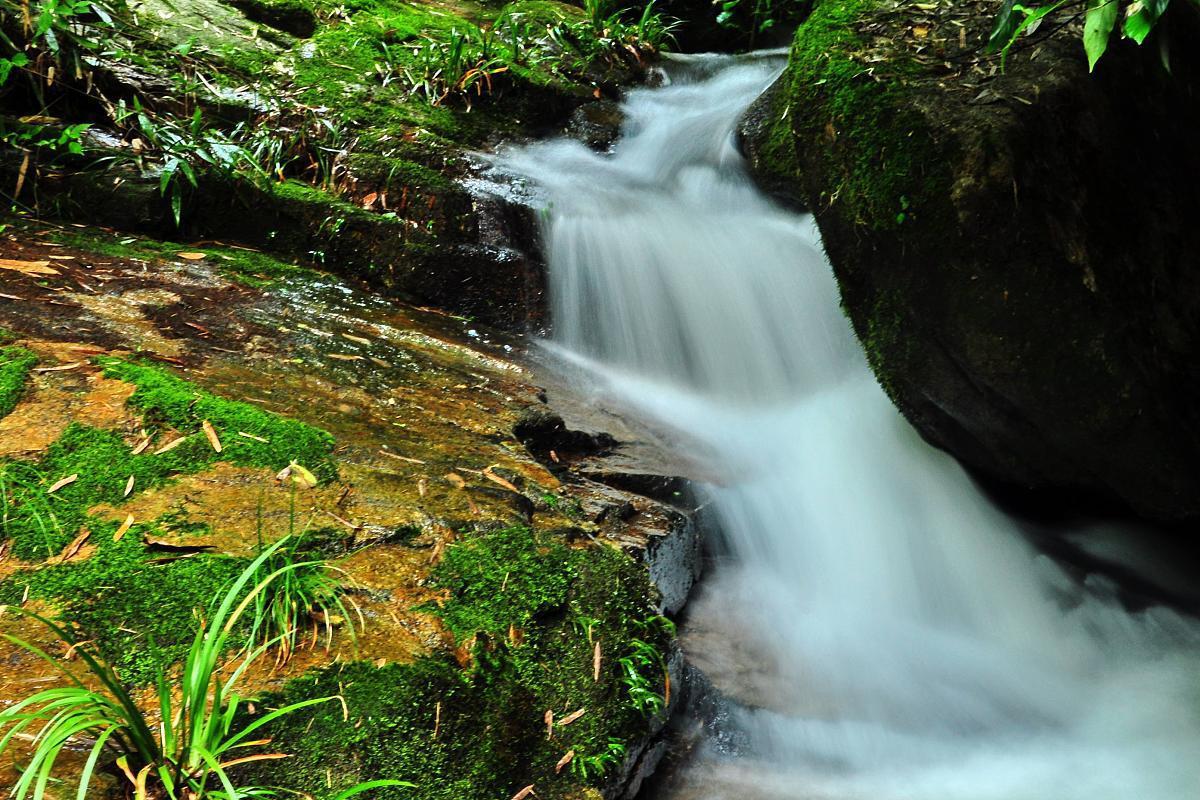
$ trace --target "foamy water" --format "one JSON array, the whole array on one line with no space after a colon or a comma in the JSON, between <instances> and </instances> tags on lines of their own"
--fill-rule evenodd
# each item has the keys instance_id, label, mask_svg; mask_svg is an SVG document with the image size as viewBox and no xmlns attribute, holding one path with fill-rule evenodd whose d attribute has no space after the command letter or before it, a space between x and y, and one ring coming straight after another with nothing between
<instances>
[{"instance_id":1,"label":"foamy water","mask_svg":"<svg viewBox=\"0 0 1200 800\"><path fill-rule=\"evenodd\" d=\"M586 370L598 396L638 413L706 453L718 478L708 493L735 562L706 587L695 613L757 666L753 702L733 715L747 745L732 754L713 743L686 774L680 797L899 800L1181 800L1200 796L1200 627L1162 607L1130 615L1117 605L1102 580L1079 584L1025 542L1012 521L987 501L953 458L923 443L878 387L838 303L837 289L811 220L780 210L760 195L747 177L732 137L737 118L780 68L773 60L711 59L670 69L671 85L630 95L624 135L611 154L599 155L569 140L545 143L507 154L499 165L534 181L549 200L545 236L556 350ZM736 670L715 680L740 680Z\"/></svg>"}]
</instances>

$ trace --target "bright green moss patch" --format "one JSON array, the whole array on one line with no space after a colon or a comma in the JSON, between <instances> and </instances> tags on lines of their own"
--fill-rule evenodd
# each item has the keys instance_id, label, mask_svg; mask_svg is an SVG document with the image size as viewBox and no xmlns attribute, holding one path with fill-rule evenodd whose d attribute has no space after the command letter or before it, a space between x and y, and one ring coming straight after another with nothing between
<instances>
[{"instance_id":1,"label":"bright green moss patch","mask_svg":"<svg viewBox=\"0 0 1200 800\"><path fill-rule=\"evenodd\" d=\"M31 352L19 346L0 347L0 418L8 415L16 406L22 396L29 373L37 361L37 357Z\"/></svg>"},{"instance_id":2,"label":"bright green moss patch","mask_svg":"<svg viewBox=\"0 0 1200 800\"><path fill-rule=\"evenodd\" d=\"M117 524L92 518L87 523L92 532L89 542L97 546L97 552L84 560L20 571L0 582L0 604L18 604L25 598L46 601L60 607L63 621L77 625L79 639L93 642L106 660L115 666L124 680L141 686L153 682L158 670L182 660L190 645L199 617L217 595L245 566L244 560L204 555L155 563L141 539L146 527L139 525L118 542L111 540Z\"/></svg>"},{"instance_id":3,"label":"bright green moss patch","mask_svg":"<svg viewBox=\"0 0 1200 800\"><path fill-rule=\"evenodd\" d=\"M202 437L195 437L166 453L133 455L127 443L117 433L72 423L49 449L39 463L15 460L0 461L0 538L11 540L13 553L22 559L31 560L56 555L76 536L89 508L102 503L120 503L123 499L128 479L132 476L139 491L160 485L172 474L193 471L212 460L213 453ZM72 476L73 480L52 493L48 489Z\"/></svg>"},{"instance_id":4,"label":"bright green moss patch","mask_svg":"<svg viewBox=\"0 0 1200 800\"><path fill-rule=\"evenodd\" d=\"M635 702L628 668L631 663L642 687L666 693L665 654L671 633L653 614L653 589L643 568L618 550L603 545L577 550L547 535L518 527L469 535L447 550L432 579L451 594L437 612L462 642L472 646L473 664L464 670L448 657L432 656L408 665L353 664L332 668L292 681L272 704L341 693L346 699L350 720L333 703L291 716L271 731L295 756L285 764L268 765L270 781L323 799L361 778L393 778L415 782L417 789L382 789L378 797L426 800L492 800L509 797L532 782L542 798L565 798L584 785L599 785L648 726L648 713ZM547 739L544 715L549 710L560 720L581 708L585 713ZM556 773L555 766L568 750L574 750L580 763ZM601 653L599 680L593 671L597 642ZM630 659L637 652L648 654L648 660Z\"/></svg>"},{"instance_id":5,"label":"bright green moss patch","mask_svg":"<svg viewBox=\"0 0 1200 800\"><path fill-rule=\"evenodd\" d=\"M449 629L460 639L478 632L504 636L510 624L524 629L540 613L563 606L574 573L569 549L558 541L539 542L530 529L516 528L487 533L450 548L433 573L434 583L451 591L451 600L438 611Z\"/></svg>"},{"instance_id":6,"label":"bright green moss patch","mask_svg":"<svg viewBox=\"0 0 1200 800\"><path fill-rule=\"evenodd\" d=\"M109 357L98 359L106 376L134 384L137 388L128 403L143 412L149 424L162 423L187 433L199 431L204 421L208 421L219 434L224 448L220 458L242 466L258 466L280 469L295 461L306 467L323 480L336 478L336 468L331 458L333 438L329 433L299 421L283 418L246 403L228 400L208 393L161 368ZM241 435L246 432L256 439Z\"/></svg>"},{"instance_id":7,"label":"bright green moss patch","mask_svg":"<svg viewBox=\"0 0 1200 800\"><path fill-rule=\"evenodd\" d=\"M806 147L824 150L821 161L829 172L824 178L828 196L812 200L845 205L860 224L879 229L897 227L920 208L921 200L936 189L941 168L919 113L913 108L906 82L914 75L916 66L902 56L877 65L858 58L867 47L858 26L880 7L879 0L823 0L797 31L791 51L785 89L777 103L778 117L788 116L797 139ZM795 159L794 149L773 135L769 151L784 163ZM797 170L782 162L772 170L781 174L797 174Z\"/></svg>"},{"instance_id":8,"label":"bright green moss patch","mask_svg":"<svg viewBox=\"0 0 1200 800\"><path fill-rule=\"evenodd\" d=\"M0 538L11 540L14 554L27 561L56 555L77 535L89 509L97 505L122 503L130 477L137 492L160 486L175 474L194 472L219 459L236 464L280 469L295 460L323 480L337 477L332 455L332 435L299 421L285 419L248 404L220 398L202 390L160 368L111 358L102 358L105 375L132 383L137 387L129 403L143 412L148 426L164 424L187 435L182 444L159 454L150 449L138 455L118 433L72 423L38 462L0 459ZM209 421L222 439L223 451L218 455L200 430L204 420ZM53 492L50 488L65 479L71 479Z\"/></svg>"}]
</instances>

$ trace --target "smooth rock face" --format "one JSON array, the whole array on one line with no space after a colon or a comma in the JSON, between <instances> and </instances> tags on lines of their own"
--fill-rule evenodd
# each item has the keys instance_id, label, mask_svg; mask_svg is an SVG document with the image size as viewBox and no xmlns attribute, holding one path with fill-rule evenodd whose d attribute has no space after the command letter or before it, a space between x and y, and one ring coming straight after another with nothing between
<instances>
[{"instance_id":1,"label":"smooth rock face","mask_svg":"<svg viewBox=\"0 0 1200 800\"><path fill-rule=\"evenodd\" d=\"M869 50L906 21L867 5L856 20L817 10L799 30L788 71L743 127L746 151L765 189L802 196L816 216L851 319L882 385L923 436L988 475L1022 487L1090 492L1115 499L1148 518L1179 521L1200 516L1200 375L1194 360L1200 337L1200 231L1195 177L1200 171L1194 133L1200 120L1200 54L1189 44L1200 30L1200 13L1182 5L1164 21L1162 50L1170 54L1170 74L1161 66L1159 42L1115 42L1091 76L1074 27L1010 57L1006 71L988 79L986 60L976 73L955 57L961 42L981 42L990 20L967 20L968 36L932 11L923 56L899 31L889 45L906 52L868 75ZM813 76L829 68L804 55L821 36L836 43L847 68L839 79L814 88ZM863 176L882 189L865 200ZM838 27L851 30L851 43L834 37ZM781 159L781 140L795 151Z\"/></svg>"}]
</instances>

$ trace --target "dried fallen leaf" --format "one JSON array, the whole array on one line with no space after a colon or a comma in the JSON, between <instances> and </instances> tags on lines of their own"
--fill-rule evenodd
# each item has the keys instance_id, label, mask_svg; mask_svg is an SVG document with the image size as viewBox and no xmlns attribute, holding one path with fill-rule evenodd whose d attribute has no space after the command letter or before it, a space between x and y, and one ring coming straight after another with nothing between
<instances>
[{"instance_id":1,"label":"dried fallen leaf","mask_svg":"<svg viewBox=\"0 0 1200 800\"><path fill-rule=\"evenodd\" d=\"M426 464L427 462L419 459L403 456L386 450L380 449L380 454L399 460L415 464Z\"/></svg>"},{"instance_id":2,"label":"dried fallen leaf","mask_svg":"<svg viewBox=\"0 0 1200 800\"><path fill-rule=\"evenodd\" d=\"M50 261L28 261L0 258L0 269L5 269L20 272L27 275L61 275L59 271L49 266Z\"/></svg>"},{"instance_id":3,"label":"dried fallen leaf","mask_svg":"<svg viewBox=\"0 0 1200 800\"><path fill-rule=\"evenodd\" d=\"M223 446L213 426L207 419L202 422L202 429L210 444L215 452L220 453L223 451Z\"/></svg>"},{"instance_id":4,"label":"dried fallen leaf","mask_svg":"<svg viewBox=\"0 0 1200 800\"><path fill-rule=\"evenodd\" d=\"M47 494L52 494L66 486L73 483L78 480L79 476L77 473L61 479L55 483L47 490Z\"/></svg>"},{"instance_id":5,"label":"dried fallen leaf","mask_svg":"<svg viewBox=\"0 0 1200 800\"><path fill-rule=\"evenodd\" d=\"M293 482L302 487L308 489L316 487L319 482L315 475L305 467L294 461L289 466Z\"/></svg>"},{"instance_id":6,"label":"dried fallen leaf","mask_svg":"<svg viewBox=\"0 0 1200 800\"><path fill-rule=\"evenodd\" d=\"M492 471L492 467L487 467L482 472L484 477L516 494L521 494L520 490L512 483L496 474Z\"/></svg>"},{"instance_id":7,"label":"dried fallen leaf","mask_svg":"<svg viewBox=\"0 0 1200 800\"><path fill-rule=\"evenodd\" d=\"M151 437L145 437L133 450L131 455L138 455L142 453L147 449L151 442Z\"/></svg>"},{"instance_id":8,"label":"dried fallen leaf","mask_svg":"<svg viewBox=\"0 0 1200 800\"><path fill-rule=\"evenodd\" d=\"M59 564L69 561L78 555L84 544L90 536L90 530L85 528L59 555L47 560L47 563Z\"/></svg>"},{"instance_id":9,"label":"dried fallen leaf","mask_svg":"<svg viewBox=\"0 0 1200 800\"><path fill-rule=\"evenodd\" d=\"M366 338L346 333L342 333L341 336L350 341L366 345L372 344L371 340Z\"/></svg>"},{"instance_id":10,"label":"dried fallen leaf","mask_svg":"<svg viewBox=\"0 0 1200 800\"><path fill-rule=\"evenodd\" d=\"M186 437L179 437L174 440L166 444L154 451L153 455L160 455L168 452L178 447L186 441Z\"/></svg>"},{"instance_id":11,"label":"dried fallen leaf","mask_svg":"<svg viewBox=\"0 0 1200 800\"><path fill-rule=\"evenodd\" d=\"M114 534L113 539L114 543L120 541L133 525L135 521L134 515L129 514L121 525Z\"/></svg>"},{"instance_id":12,"label":"dried fallen leaf","mask_svg":"<svg viewBox=\"0 0 1200 800\"><path fill-rule=\"evenodd\" d=\"M336 360L345 361L356 361L365 360L363 356L359 355L338 353L328 353L328 357Z\"/></svg>"},{"instance_id":13,"label":"dried fallen leaf","mask_svg":"<svg viewBox=\"0 0 1200 800\"><path fill-rule=\"evenodd\" d=\"M561 772L561 770L569 764L575 757L575 750L569 750L557 763L555 769L556 774Z\"/></svg>"},{"instance_id":14,"label":"dried fallen leaf","mask_svg":"<svg viewBox=\"0 0 1200 800\"><path fill-rule=\"evenodd\" d=\"M547 739L553 738L554 716L553 710L547 709L544 715L544 720L547 730Z\"/></svg>"},{"instance_id":15,"label":"dried fallen leaf","mask_svg":"<svg viewBox=\"0 0 1200 800\"><path fill-rule=\"evenodd\" d=\"M148 547L155 550L164 551L177 554L193 554L201 552L213 550L215 546L208 544L184 544L148 535L144 535L142 540Z\"/></svg>"},{"instance_id":16,"label":"dried fallen leaf","mask_svg":"<svg viewBox=\"0 0 1200 800\"><path fill-rule=\"evenodd\" d=\"M269 443L269 440L260 436L259 436L242 431L238 431L238 435L261 443Z\"/></svg>"},{"instance_id":17,"label":"dried fallen leaf","mask_svg":"<svg viewBox=\"0 0 1200 800\"><path fill-rule=\"evenodd\" d=\"M564 727L581 718L584 715L586 708L581 708L574 712L573 712L561 720L558 724L559 727Z\"/></svg>"},{"instance_id":18,"label":"dried fallen leaf","mask_svg":"<svg viewBox=\"0 0 1200 800\"><path fill-rule=\"evenodd\" d=\"M461 489L465 488L465 480L459 475L453 472L449 472L443 477L457 488Z\"/></svg>"},{"instance_id":19,"label":"dried fallen leaf","mask_svg":"<svg viewBox=\"0 0 1200 800\"><path fill-rule=\"evenodd\" d=\"M135 481L135 475L130 475L127 481L127 483L122 497L128 497L131 493L134 487Z\"/></svg>"},{"instance_id":20,"label":"dried fallen leaf","mask_svg":"<svg viewBox=\"0 0 1200 800\"><path fill-rule=\"evenodd\" d=\"M83 362L76 362L58 366L38 368L32 371L38 373L45 373L71 370L83 366Z\"/></svg>"},{"instance_id":21,"label":"dried fallen leaf","mask_svg":"<svg viewBox=\"0 0 1200 800\"><path fill-rule=\"evenodd\" d=\"M176 254L179 258L187 260L201 260L205 258L207 254L200 252L181 252Z\"/></svg>"},{"instance_id":22,"label":"dried fallen leaf","mask_svg":"<svg viewBox=\"0 0 1200 800\"><path fill-rule=\"evenodd\" d=\"M420 497L425 497L427 492L427 480L423 477L418 479L417 486L418 492Z\"/></svg>"},{"instance_id":23,"label":"dried fallen leaf","mask_svg":"<svg viewBox=\"0 0 1200 800\"><path fill-rule=\"evenodd\" d=\"M518 791L510 800L524 800L529 797L534 795L534 791L535 785L531 784Z\"/></svg>"},{"instance_id":24,"label":"dried fallen leaf","mask_svg":"<svg viewBox=\"0 0 1200 800\"><path fill-rule=\"evenodd\" d=\"M600 640L597 639L594 646L593 661L594 682L599 682L601 673L602 655Z\"/></svg>"}]
</instances>

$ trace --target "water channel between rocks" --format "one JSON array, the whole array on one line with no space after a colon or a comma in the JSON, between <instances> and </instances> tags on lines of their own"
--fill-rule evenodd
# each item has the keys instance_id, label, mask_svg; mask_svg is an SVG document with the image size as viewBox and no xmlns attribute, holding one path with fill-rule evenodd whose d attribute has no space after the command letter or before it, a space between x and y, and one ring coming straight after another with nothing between
<instances>
[{"instance_id":1,"label":"water channel between rocks","mask_svg":"<svg viewBox=\"0 0 1200 800\"><path fill-rule=\"evenodd\" d=\"M838 302L837 289L811 220L780 210L753 188L733 136L738 117L781 68L777 58L700 58L669 64L664 87L631 93L622 137L610 154L598 154L573 141L546 142L501 155L500 168L527 178L548 200L544 237L555 335L546 347L585 378L598 401L634 411L708 464L714 481L704 490L733 558L693 602L684 648L734 707L667 793L675 800L736 798L914 800L1179 800L1200 795L1200 625L1162 606L1126 612L1105 579L1078 581L1027 543L1017 524L987 500L953 459L923 443L877 386Z\"/></svg>"}]
</instances>

